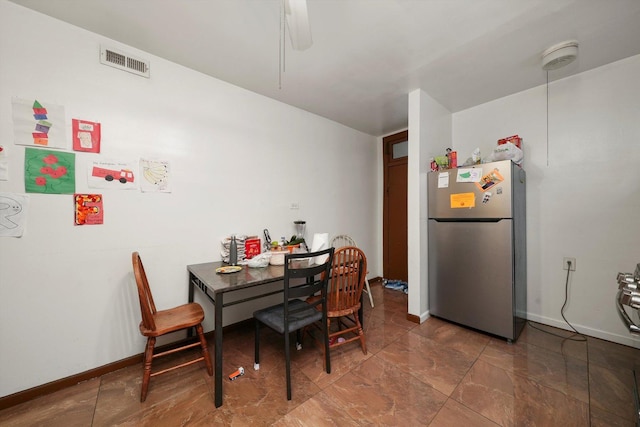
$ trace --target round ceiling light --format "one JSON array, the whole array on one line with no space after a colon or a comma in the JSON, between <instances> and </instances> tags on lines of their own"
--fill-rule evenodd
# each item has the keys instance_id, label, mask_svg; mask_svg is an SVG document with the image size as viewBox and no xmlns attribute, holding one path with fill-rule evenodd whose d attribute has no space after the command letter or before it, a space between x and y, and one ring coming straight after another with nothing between
<instances>
[{"instance_id":1,"label":"round ceiling light","mask_svg":"<svg viewBox=\"0 0 640 427\"><path fill-rule=\"evenodd\" d=\"M560 43L553 46L544 51L542 55L542 68L546 71L555 70L565 66L574 61L578 54L578 41L573 40Z\"/></svg>"}]
</instances>

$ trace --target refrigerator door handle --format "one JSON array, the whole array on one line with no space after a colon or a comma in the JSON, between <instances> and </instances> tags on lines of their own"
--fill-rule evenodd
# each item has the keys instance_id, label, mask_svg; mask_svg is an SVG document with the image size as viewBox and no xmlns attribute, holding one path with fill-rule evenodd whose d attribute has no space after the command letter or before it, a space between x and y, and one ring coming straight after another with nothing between
<instances>
[{"instance_id":1,"label":"refrigerator door handle","mask_svg":"<svg viewBox=\"0 0 640 427\"><path fill-rule=\"evenodd\" d=\"M480 222L487 223L496 223L501 221L506 218L473 218L469 219L461 218L429 218L432 220L438 222L453 222L457 223L466 222L471 222L476 223Z\"/></svg>"}]
</instances>

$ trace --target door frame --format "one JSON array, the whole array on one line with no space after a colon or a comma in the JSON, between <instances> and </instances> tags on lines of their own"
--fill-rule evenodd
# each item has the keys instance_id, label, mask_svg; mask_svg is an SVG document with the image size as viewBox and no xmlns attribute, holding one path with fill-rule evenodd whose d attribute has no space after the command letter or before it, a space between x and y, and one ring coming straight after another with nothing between
<instances>
[{"instance_id":1,"label":"door frame","mask_svg":"<svg viewBox=\"0 0 640 427\"><path fill-rule=\"evenodd\" d=\"M389 236L388 217L389 201L387 196L389 191L388 184L389 179L388 174L388 167L396 165L403 162L408 164L408 155L397 160L394 160L392 156L392 146L397 143L408 141L408 129L382 138L383 158L383 277L389 262Z\"/></svg>"}]
</instances>

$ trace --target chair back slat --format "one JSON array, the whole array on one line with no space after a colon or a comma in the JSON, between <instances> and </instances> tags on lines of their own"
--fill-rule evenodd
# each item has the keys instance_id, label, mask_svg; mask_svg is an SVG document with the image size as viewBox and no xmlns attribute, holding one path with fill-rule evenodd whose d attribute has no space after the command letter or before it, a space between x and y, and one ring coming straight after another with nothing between
<instances>
[{"instance_id":1,"label":"chair back slat","mask_svg":"<svg viewBox=\"0 0 640 427\"><path fill-rule=\"evenodd\" d=\"M327 305L330 312L345 310L359 306L364 286L367 267L367 261L363 251L357 247L351 246L347 246L336 249L331 270Z\"/></svg>"},{"instance_id":2,"label":"chair back slat","mask_svg":"<svg viewBox=\"0 0 640 427\"><path fill-rule=\"evenodd\" d=\"M156 312L156 308L143 265L138 252L132 252L132 258L133 268L137 286L142 318L142 324L144 328L150 331L155 331L156 327L153 316Z\"/></svg>"}]
</instances>

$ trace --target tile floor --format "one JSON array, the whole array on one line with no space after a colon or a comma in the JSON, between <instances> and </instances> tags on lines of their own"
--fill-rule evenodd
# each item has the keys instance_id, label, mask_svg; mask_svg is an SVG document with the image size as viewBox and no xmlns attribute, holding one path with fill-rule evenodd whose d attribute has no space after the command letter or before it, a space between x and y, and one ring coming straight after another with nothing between
<instances>
[{"instance_id":1,"label":"tile floor","mask_svg":"<svg viewBox=\"0 0 640 427\"><path fill-rule=\"evenodd\" d=\"M536 326L566 336L566 332L541 325L528 325L517 342L513 344L433 318L420 325L406 321L406 294L389 290L377 283L372 286L376 306L372 310L365 301L365 320L368 354L364 356L357 342L332 351L332 374L326 374L322 367L321 352L309 338L303 351L292 351L293 401L287 401L284 377L284 362L281 336L265 331L261 348L261 370L253 371L253 330L251 325L225 334L224 372L229 373L243 365L247 374L234 382L224 381L224 405L216 410L213 401L213 382L203 367L197 365L152 379L146 403L139 402L142 367L138 365L123 369L0 412L1 426L148 426L208 425L345 426L372 425L438 426L633 426L632 369L640 370L640 350L591 338L582 342L559 338L539 331Z\"/></svg>"}]
</instances>

